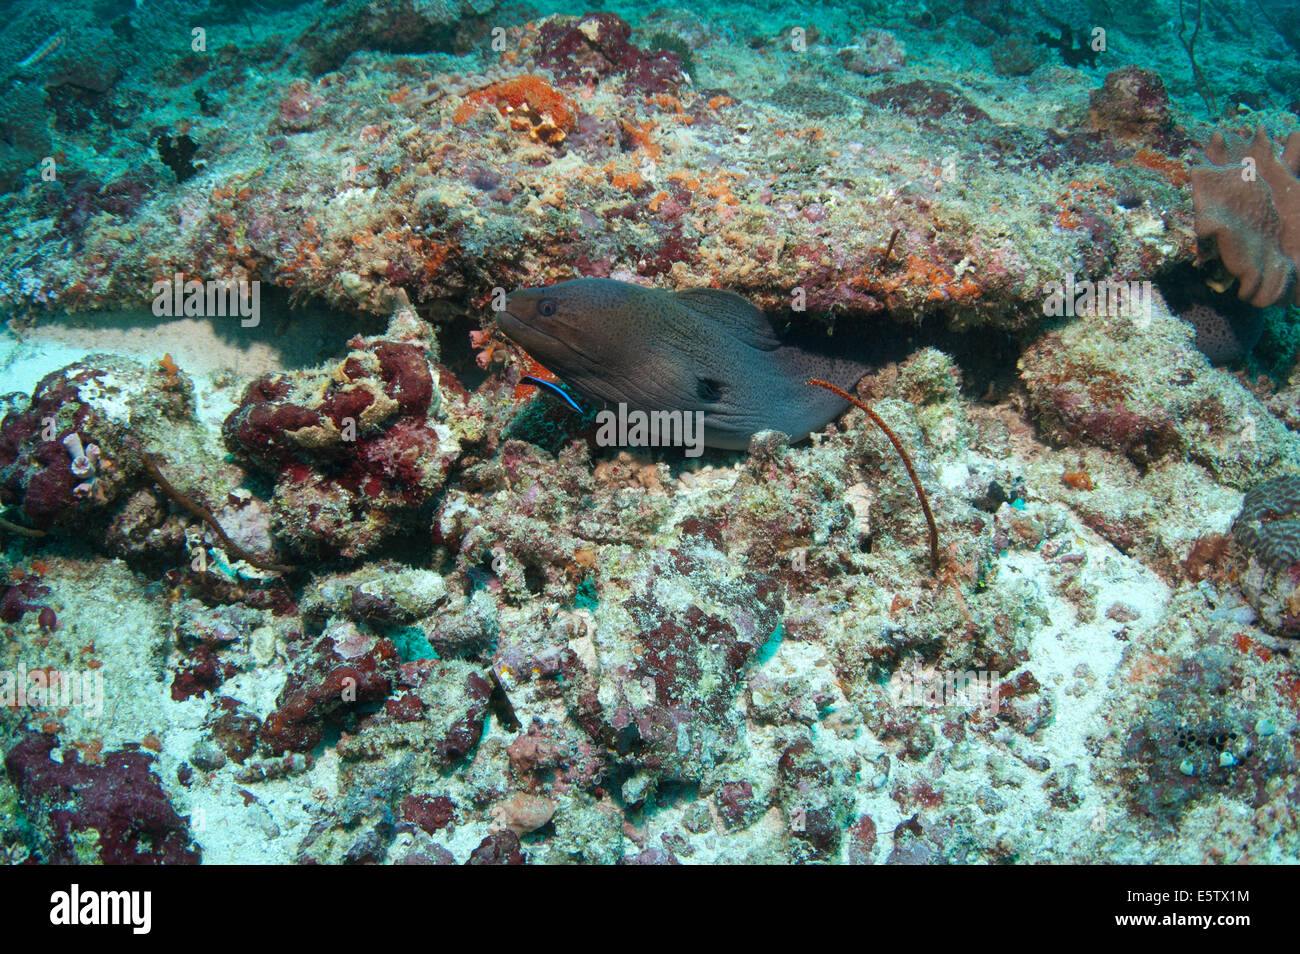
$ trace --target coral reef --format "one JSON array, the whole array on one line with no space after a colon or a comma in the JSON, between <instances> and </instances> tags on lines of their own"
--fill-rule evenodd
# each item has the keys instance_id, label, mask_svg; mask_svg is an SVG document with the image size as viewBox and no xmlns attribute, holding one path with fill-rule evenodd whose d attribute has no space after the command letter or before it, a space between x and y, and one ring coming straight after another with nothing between
<instances>
[{"instance_id":1,"label":"coral reef","mask_svg":"<svg viewBox=\"0 0 1300 954\"><path fill-rule=\"evenodd\" d=\"M53 629L57 624L57 617L53 609L39 601L51 593L50 587L40 584L40 577L29 573L25 578L17 580L6 586L0 598L0 621L7 623L18 623L28 611L37 613L40 624L43 628Z\"/></svg>"},{"instance_id":2,"label":"coral reef","mask_svg":"<svg viewBox=\"0 0 1300 954\"><path fill-rule=\"evenodd\" d=\"M1102 87L1090 94L1090 120L1094 127L1118 139L1148 143L1165 142L1174 125L1169 98L1163 82L1156 73L1136 67L1126 67L1108 73Z\"/></svg>"},{"instance_id":3,"label":"coral reef","mask_svg":"<svg viewBox=\"0 0 1300 954\"><path fill-rule=\"evenodd\" d=\"M512 129L527 131L531 137L551 145L559 145L576 126L576 108L560 93L539 77L519 77L490 85L467 96L452 118L456 123L463 123L474 115L482 105L494 105L509 121Z\"/></svg>"},{"instance_id":4,"label":"coral reef","mask_svg":"<svg viewBox=\"0 0 1300 954\"><path fill-rule=\"evenodd\" d=\"M193 388L188 379L177 377L159 387L152 387L164 375L147 371L129 360L104 354L89 362L70 365L41 379L24 410L11 412L0 423L0 501L15 508L28 525L43 530L57 525L66 532L94 517L102 520L110 505L139 479L142 469L141 451L160 431L186 419L193 411Z\"/></svg>"},{"instance_id":5,"label":"coral reef","mask_svg":"<svg viewBox=\"0 0 1300 954\"><path fill-rule=\"evenodd\" d=\"M1243 631L1217 633L1205 622L1204 595L1194 591L1179 597L1194 622L1188 633L1176 634L1170 626L1158 626L1126 650L1121 672L1136 688L1108 714L1114 728L1102 747L1104 761L1116 767L1116 780L1134 812L1165 830L1226 798L1244 804L1246 816L1286 799L1295 756L1284 738L1294 718L1294 679L1278 661L1266 640ZM1230 841L1205 847L1206 861L1245 862L1259 847Z\"/></svg>"},{"instance_id":6,"label":"coral reef","mask_svg":"<svg viewBox=\"0 0 1300 954\"><path fill-rule=\"evenodd\" d=\"M852 45L839 51L839 56L845 68L854 72L869 76L898 71L904 66L906 59L905 51L892 34L884 30L870 29L857 36Z\"/></svg>"},{"instance_id":7,"label":"coral reef","mask_svg":"<svg viewBox=\"0 0 1300 954\"><path fill-rule=\"evenodd\" d=\"M1190 330L1162 308L1153 308L1150 317L1086 317L1059 331L1045 333L1027 349L1021 361L1022 374L1034 419L1047 439L1062 444L1085 442L1121 452L1141 468L1179 454L1209 469L1220 482L1243 489L1258 480L1281 461L1298 459L1297 436L1279 424L1253 396L1228 382L1186 346Z\"/></svg>"},{"instance_id":8,"label":"coral reef","mask_svg":"<svg viewBox=\"0 0 1300 954\"><path fill-rule=\"evenodd\" d=\"M299 664L281 692L275 709L266 718L258 733L258 742L271 755L307 751L315 747L323 737L326 720L340 720L359 704L386 700L389 695L396 667L397 652L391 641L365 633L352 624L344 622L327 628L320 639L300 654Z\"/></svg>"},{"instance_id":9,"label":"coral reef","mask_svg":"<svg viewBox=\"0 0 1300 954\"><path fill-rule=\"evenodd\" d=\"M350 54L359 49L409 52L432 49L451 49L464 42L477 29L482 17L491 12L496 5L495 0L441 0L414 2L407 0L345 0L330 5L328 14L312 23L294 42L295 51L305 68L316 75L339 68Z\"/></svg>"},{"instance_id":10,"label":"coral reef","mask_svg":"<svg viewBox=\"0 0 1300 954\"><path fill-rule=\"evenodd\" d=\"M1120 126L1064 132L1039 109L1013 113L1005 97L974 88L956 71L912 68L881 31L866 34L886 73L871 77L807 66L785 41L771 77L735 61L724 89L706 67L687 83L675 53L654 50L615 14L595 13L503 27L505 48L479 60L478 72L452 57L329 53L323 76L278 78L274 89L253 88L240 67L270 53L253 49L219 61L189 87L221 90L221 116L242 116L216 133L206 118L166 134L191 139L202 172L180 183L151 156L114 206L85 219L76 262L40 253L63 235L39 219L0 262L4 300L19 308L138 306L155 277L179 272L262 280L300 295L387 316L401 290L417 305L443 299L481 303L492 287L545 284L579 273L643 278L674 287L705 284L732 288L768 307L787 308L796 288L805 289L808 309L835 309L855 325L939 315L953 323L1027 326L1035 322L1043 284L1081 256L1096 279L1148 277L1157 262L1190 261L1195 249L1180 175L1182 140L1171 130L1139 151ZM694 48L725 64L750 55L684 23ZM401 50L360 25L346 39L353 50ZM1063 77L1062 97L1084 110L1090 95L1083 78ZM40 207L54 208L52 184L28 184ZM298 41L310 59L313 42L334 29L320 23ZM455 11L436 5L409 15L430 24ZM401 5L384 3L374 9L395 30ZM81 174L112 185L123 176L93 166ZM895 228L894 267L880 268L880 255ZM338 16L366 20L366 5L343 4ZM981 214L975 196L999 205L997 220ZM470 16L452 32L473 33L480 21ZM253 157L256 175L233 156ZM28 215L21 202L4 214Z\"/></svg>"},{"instance_id":11,"label":"coral reef","mask_svg":"<svg viewBox=\"0 0 1300 954\"><path fill-rule=\"evenodd\" d=\"M1028 75L1046 62L1047 56L1041 45L1032 43L1021 37L1012 35L1003 37L991 52L992 60L995 72L1001 76L1019 76Z\"/></svg>"},{"instance_id":12,"label":"coral reef","mask_svg":"<svg viewBox=\"0 0 1300 954\"><path fill-rule=\"evenodd\" d=\"M0 859L38 863L613 864L1281 863L1299 857L1300 377L1294 357L1296 134L1291 136L1286 40L1216 33L1194 64L1153 13L1083 2L884 4L797 12L780 7L536 9L477 0L387 0L206 6L207 50L192 48L187 4L67 2L68 27L28 0L0 31L10 90L0 109L0 305L10 326L0 353L11 393L0 396ZM801 443L767 430L730 452L604 446L592 419L545 387L556 377L492 325L506 293L592 275L661 289L730 288L766 310L783 340L867 363L842 416ZM260 282L260 315L155 314L150 296L176 279ZM1207 114L1205 77L1230 106Z\"/></svg>"},{"instance_id":13,"label":"coral reef","mask_svg":"<svg viewBox=\"0 0 1300 954\"><path fill-rule=\"evenodd\" d=\"M681 62L677 54L669 50L643 51L630 42L631 26L613 13L590 13L580 18L555 17L542 24L537 39L538 65L553 71L558 78L569 84L599 81L618 74L628 88L658 94L675 92L681 80Z\"/></svg>"}]
</instances>

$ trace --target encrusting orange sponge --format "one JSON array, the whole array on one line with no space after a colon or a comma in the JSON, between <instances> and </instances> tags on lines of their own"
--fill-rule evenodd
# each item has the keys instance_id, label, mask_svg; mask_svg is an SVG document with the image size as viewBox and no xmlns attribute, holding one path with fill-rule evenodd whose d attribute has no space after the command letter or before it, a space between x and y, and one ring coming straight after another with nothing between
<instances>
[{"instance_id":1,"label":"encrusting orange sponge","mask_svg":"<svg viewBox=\"0 0 1300 954\"><path fill-rule=\"evenodd\" d=\"M552 145L562 142L576 126L576 107L563 95L539 77L525 75L494 84L469 94L452 117L455 123L464 123L485 105L494 105L502 115L507 116L513 128L528 131L533 138Z\"/></svg>"}]
</instances>

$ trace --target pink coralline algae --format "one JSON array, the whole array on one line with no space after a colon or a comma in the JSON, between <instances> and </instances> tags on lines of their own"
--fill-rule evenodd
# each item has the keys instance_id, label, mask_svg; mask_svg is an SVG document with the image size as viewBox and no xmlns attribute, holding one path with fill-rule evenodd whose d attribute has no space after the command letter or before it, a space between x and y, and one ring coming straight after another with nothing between
<instances>
[{"instance_id":1,"label":"pink coralline algae","mask_svg":"<svg viewBox=\"0 0 1300 954\"><path fill-rule=\"evenodd\" d=\"M1163 309L1153 307L1151 317L1137 322L1130 319L1097 316L1042 335L1022 354L1021 371L1033 420L1046 440L1059 446L1083 443L1118 451L1142 469L1162 458L1173 460L1180 454L1204 467L1221 482L1243 490L1274 474L1276 465L1294 457L1293 438L1254 396L1230 384L1190 345L1187 326ZM1248 442L1235 438L1249 421Z\"/></svg>"},{"instance_id":2,"label":"pink coralline algae","mask_svg":"<svg viewBox=\"0 0 1300 954\"><path fill-rule=\"evenodd\" d=\"M277 536L299 551L358 556L401 531L405 519L430 500L459 451L435 420L439 406L429 354L431 330L409 310L400 311L386 337L352 339L350 355L335 365L309 372L271 374L252 383L222 428L228 449L250 466L276 477L272 506Z\"/></svg>"},{"instance_id":3,"label":"pink coralline algae","mask_svg":"<svg viewBox=\"0 0 1300 954\"><path fill-rule=\"evenodd\" d=\"M38 612L38 623L45 628L54 628L57 624L57 619L52 609L39 601L51 594L51 588L40 583L36 575L27 575L26 577L13 583L5 588L0 600L0 621L13 624L20 621L27 612Z\"/></svg>"},{"instance_id":4,"label":"pink coralline algae","mask_svg":"<svg viewBox=\"0 0 1300 954\"><path fill-rule=\"evenodd\" d=\"M362 759L393 748L420 752L433 768L444 769L473 753L481 738L491 692L489 682L469 664L456 661L418 660L400 665L394 677L394 689L380 710L361 719L353 732L340 742L339 753L345 759Z\"/></svg>"},{"instance_id":5,"label":"pink coralline algae","mask_svg":"<svg viewBox=\"0 0 1300 954\"><path fill-rule=\"evenodd\" d=\"M306 132L319 126L325 118L322 108L325 104L325 100L311 89L310 85L301 80L292 84L288 91L281 100L278 108L277 121L272 131L295 133Z\"/></svg>"},{"instance_id":6,"label":"pink coralline algae","mask_svg":"<svg viewBox=\"0 0 1300 954\"><path fill-rule=\"evenodd\" d=\"M452 824L455 819L456 808L452 799L446 796L423 796L411 795L402 800L400 807L400 816L403 821L416 826L428 834L433 835Z\"/></svg>"},{"instance_id":7,"label":"pink coralline algae","mask_svg":"<svg viewBox=\"0 0 1300 954\"><path fill-rule=\"evenodd\" d=\"M508 746L507 753L513 777L528 788L548 788L559 795L577 789L590 792L595 789L605 770L604 759L598 743L583 738L561 724L549 723L543 724L533 723Z\"/></svg>"},{"instance_id":8,"label":"pink coralline algae","mask_svg":"<svg viewBox=\"0 0 1300 954\"><path fill-rule=\"evenodd\" d=\"M626 664L603 663L598 672L590 670L577 658L569 655L565 672L566 696L576 719L621 765L654 770L667 779L697 780L704 766L720 758L735 741L738 728L731 715L731 700L745 665L777 630L783 601L776 581L760 573L745 573L726 583L728 561L706 534L683 546L662 553L633 584L633 593L624 603L640 651ZM671 608L652 595L664 588L680 586L695 594L689 607Z\"/></svg>"},{"instance_id":9,"label":"pink coralline algae","mask_svg":"<svg viewBox=\"0 0 1300 954\"><path fill-rule=\"evenodd\" d=\"M94 361L74 363L44 376L35 388L25 410L10 412L0 424L0 502L16 508L16 512L31 528L69 532L106 522L119 498L138 485L141 474L141 451L158 433L188 419L192 409L192 383L178 374L170 385L130 360L102 355Z\"/></svg>"},{"instance_id":10,"label":"pink coralline algae","mask_svg":"<svg viewBox=\"0 0 1300 954\"><path fill-rule=\"evenodd\" d=\"M912 117L933 122L948 121L954 117L967 124L989 119L988 114L969 100L951 84L921 80L906 81L868 94L865 99L875 105L890 108Z\"/></svg>"},{"instance_id":11,"label":"pink coralline algae","mask_svg":"<svg viewBox=\"0 0 1300 954\"><path fill-rule=\"evenodd\" d=\"M778 793L783 804L783 813L790 821L793 835L806 855L800 860L823 860L836 855L849 820L852 803L852 774L857 767L852 760L829 763L812 740L801 738L788 745L781 754L777 766Z\"/></svg>"},{"instance_id":12,"label":"pink coralline algae","mask_svg":"<svg viewBox=\"0 0 1300 954\"><path fill-rule=\"evenodd\" d=\"M121 220L132 218L154 189L153 183L142 177L126 176L105 184L87 174L73 181L59 197L63 200L56 203L53 196L45 199L53 206L50 211L57 216L60 227L70 235L74 244L79 244L88 223L95 216L105 213Z\"/></svg>"},{"instance_id":13,"label":"pink coralline algae","mask_svg":"<svg viewBox=\"0 0 1300 954\"><path fill-rule=\"evenodd\" d=\"M96 477L98 471L107 464L98 445L92 442L94 460L84 446L83 434L106 434L104 423L92 406L79 398L79 387L92 382L103 373L96 369L75 366L48 374L37 386L26 411L9 414L0 426L0 500L17 507L25 520L36 529L48 529L57 522L69 526L84 518L85 512L106 503L120 485L120 480Z\"/></svg>"},{"instance_id":14,"label":"pink coralline algae","mask_svg":"<svg viewBox=\"0 0 1300 954\"><path fill-rule=\"evenodd\" d=\"M343 624L325 633L302 654L277 701L277 708L267 716L259 734L261 746L271 754L309 751L323 739L327 721L336 724L355 712L357 705L384 701L389 695L397 669L397 653L391 641L360 632L350 624Z\"/></svg>"},{"instance_id":15,"label":"pink coralline algae","mask_svg":"<svg viewBox=\"0 0 1300 954\"><path fill-rule=\"evenodd\" d=\"M485 837L478 847L474 849L466 863L470 865L522 865L526 863L522 853L519 838L511 831L497 831Z\"/></svg>"},{"instance_id":16,"label":"pink coralline algae","mask_svg":"<svg viewBox=\"0 0 1300 954\"><path fill-rule=\"evenodd\" d=\"M1114 370L1097 361L1080 362L1077 366L1061 365L1051 356L1059 342L1048 334L1031 349L1024 376L1038 424L1048 440L1059 443L1072 443L1082 440L1122 452L1134 459L1143 462L1162 456L1178 445L1174 419L1161 404L1135 389Z\"/></svg>"},{"instance_id":17,"label":"pink coralline algae","mask_svg":"<svg viewBox=\"0 0 1300 954\"><path fill-rule=\"evenodd\" d=\"M1208 164L1191 167L1196 235L1216 251L1226 270L1239 280L1238 297L1262 308L1286 299L1300 305L1300 285L1297 281L1297 270L1300 266L1300 180L1300 132L1291 133L1278 160L1273 143L1261 125L1250 142L1216 131L1204 149Z\"/></svg>"}]
</instances>

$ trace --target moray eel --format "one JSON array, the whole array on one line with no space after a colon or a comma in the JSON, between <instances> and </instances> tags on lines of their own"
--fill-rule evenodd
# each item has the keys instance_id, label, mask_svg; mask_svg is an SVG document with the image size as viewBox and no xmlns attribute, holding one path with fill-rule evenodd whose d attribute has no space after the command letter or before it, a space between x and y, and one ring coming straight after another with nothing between
<instances>
[{"instance_id":1,"label":"moray eel","mask_svg":"<svg viewBox=\"0 0 1300 954\"><path fill-rule=\"evenodd\" d=\"M747 449L751 435L766 429L782 431L795 442L824 427L849 407L838 395L805 385L808 378L822 378L850 390L866 370L860 362L820 354L782 343L765 314L741 296L719 289L695 288L675 293L602 278L581 278L546 287L519 290L509 295L497 321L502 331L593 405L626 403L629 410L704 411L704 444L721 449Z\"/></svg>"}]
</instances>

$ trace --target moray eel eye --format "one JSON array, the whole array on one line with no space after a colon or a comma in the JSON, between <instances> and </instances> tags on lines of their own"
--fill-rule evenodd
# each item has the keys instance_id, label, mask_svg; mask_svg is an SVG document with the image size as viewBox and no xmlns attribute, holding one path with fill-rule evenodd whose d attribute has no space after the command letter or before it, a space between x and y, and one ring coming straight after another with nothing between
<instances>
[{"instance_id":1,"label":"moray eel eye","mask_svg":"<svg viewBox=\"0 0 1300 954\"><path fill-rule=\"evenodd\" d=\"M553 317L556 313L558 309L557 303L554 299L548 298L542 298L537 305L537 312L540 317L546 318Z\"/></svg>"}]
</instances>

